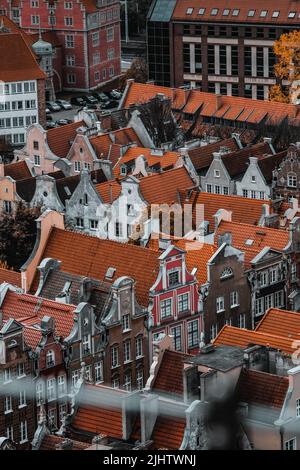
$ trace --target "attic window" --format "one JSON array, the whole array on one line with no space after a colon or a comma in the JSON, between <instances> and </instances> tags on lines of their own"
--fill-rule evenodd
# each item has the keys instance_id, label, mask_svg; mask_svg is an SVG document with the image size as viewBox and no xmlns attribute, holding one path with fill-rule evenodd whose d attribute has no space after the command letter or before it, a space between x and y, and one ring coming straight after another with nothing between
<instances>
[{"instance_id":1,"label":"attic window","mask_svg":"<svg viewBox=\"0 0 300 470\"><path fill-rule=\"evenodd\" d=\"M205 8L200 8L198 12L198 15L204 15L205 11Z\"/></svg>"},{"instance_id":2,"label":"attic window","mask_svg":"<svg viewBox=\"0 0 300 470\"><path fill-rule=\"evenodd\" d=\"M228 267L224 269L220 277L220 279L225 279L230 277L233 276L233 271L231 267Z\"/></svg>"},{"instance_id":3,"label":"attic window","mask_svg":"<svg viewBox=\"0 0 300 470\"><path fill-rule=\"evenodd\" d=\"M249 10L248 13L248 17L253 17L255 14L255 10Z\"/></svg>"},{"instance_id":4,"label":"attic window","mask_svg":"<svg viewBox=\"0 0 300 470\"><path fill-rule=\"evenodd\" d=\"M188 15L192 15L194 9L192 8L187 8L186 13Z\"/></svg>"},{"instance_id":5,"label":"attic window","mask_svg":"<svg viewBox=\"0 0 300 470\"><path fill-rule=\"evenodd\" d=\"M232 13L232 16L238 16L239 15L239 11L241 10L237 9L234 9Z\"/></svg>"},{"instance_id":6,"label":"attic window","mask_svg":"<svg viewBox=\"0 0 300 470\"><path fill-rule=\"evenodd\" d=\"M254 242L252 239L248 239L245 241L245 245L250 246L252 246Z\"/></svg>"},{"instance_id":7,"label":"attic window","mask_svg":"<svg viewBox=\"0 0 300 470\"><path fill-rule=\"evenodd\" d=\"M116 271L116 268L112 267L109 267L106 272L105 278L107 279L111 279L113 278Z\"/></svg>"},{"instance_id":8,"label":"attic window","mask_svg":"<svg viewBox=\"0 0 300 470\"><path fill-rule=\"evenodd\" d=\"M291 11L290 13L289 11L288 18L294 18L296 16L296 12L295 11Z\"/></svg>"},{"instance_id":9,"label":"attic window","mask_svg":"<svg viewBox=\"0 0 300 470\"><path fill-rule=\"evenodd\" d=\"M279 17L280 13L280 11L273 11L272 17L275 18Z\"/></svg>"},{"instance_id":10,"label":"attic window","mask_svg":"<svg viewBox=\"0 0 300 470\"><path fill-rule=\"evenodd\" d=\"M230 12L230 9L224 9L223 12L223 16L228 16Z\"/></svg>"},{"instance_id":11,"label":"attic window","mask_svg":"<svg viewBox=\"0 0 300 470\"><path fill-rule=\"evenodd\" d=\"M216 16L218 13L218 9L217 8L213 8L211 11L211 16Z\"/></svg>"},{"instance_id":12,"label":"attic window","mask_svg":"<svg viewBox=\"0 0 300 470\"><path fill-rule=\"evenodd\" d=\"M260 14L260 17L266 17L268 12L267 10L262 10Z\"/></svg>"}]
</instances>

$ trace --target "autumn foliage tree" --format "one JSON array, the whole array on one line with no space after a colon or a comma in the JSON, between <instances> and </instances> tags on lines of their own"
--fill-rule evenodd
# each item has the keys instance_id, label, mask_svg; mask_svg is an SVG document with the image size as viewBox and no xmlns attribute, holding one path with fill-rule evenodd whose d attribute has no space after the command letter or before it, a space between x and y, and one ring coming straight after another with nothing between
<instances>
[{"instance_id":1,"label":"autumn foliage tree","mask_svg":"<svg viewBox=\"0 0 300 470\"><path fill-rule=\"evenodd\" d=\"M130 68L125 73L120 80L120 86L121 90L124 90L128 79L133 79L138 83L146 83L148 79L148 69L147 64L144 59L138 57L133 60L133 61Z\"/></svg>"},{"instance_id":2,"label":"autumn foliage tree","mask_svg":"<svg viewBox=\"0 0 300 470\"><path fill-rule=\"evenodd\" d=\"M40 214L40 208L28 208L20 203L14 213L10 214L2 214L0 217L0 263L10 268L19 269L29 257L33 249L35 243L37 230L36 225L36 220Z\"/></svg>"},{"instance_id":3,"label":"autumn foliage tree","mask_svg":"<svg viewBox=\"0 0 300 470\"><path fill-rule=\"evenodd\" d=\"M273 86L270 90L269 98L271 101L275 101L287 103L290 103L296 100L300 94L300 30L296 30L289 33L283 34L274 44L274 52L278 62L275 65L275 74L280 83ZM282 84L283 81L287 81L290 84L284 88Z\"/></svg>"}]
</instances>

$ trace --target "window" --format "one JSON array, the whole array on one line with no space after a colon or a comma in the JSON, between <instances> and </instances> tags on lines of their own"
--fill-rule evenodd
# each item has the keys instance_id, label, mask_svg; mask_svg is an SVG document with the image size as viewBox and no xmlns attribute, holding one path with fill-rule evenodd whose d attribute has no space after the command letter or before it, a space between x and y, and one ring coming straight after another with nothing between
<instances>
[{"instance_id":1,"label":"window","mask_svg":"<svg viewBox=\"0 0 300 470\"><path fill-rule=\"evenodd\" d=\"M31 24L34 25L39 25L40 22L39 15L32 15L31 18Z\"/></svg>"},{"instance_id":2,"label":"window","mask_svg":"<svg viewBox=\"0 0 300 470\"><path fill-rule=\"evenodd\" d=\"M219 185L215 185L215 194L221 194L221 187Z\"/></svg>"},{"instance_id":3,"label":"window","mask_svg":"<svg viewBox=\"0 0 300 470\"><path fill-rule=\"evenodd\" d=\"M109 70L109 75L111 78L114 74L114 66L112 65L110 65Z\"/></svg>"},{"instance_id":4,"label":"window","mask_svg":"<svg viewBox=\"0 0 300 470\"><path fill-rule=\"evenodd\" d=\"M125 373L124 388L127 391L131 391L131 373L130 371Z\"/></svg>"},{"instance_id":5,"label":"window","mask_svg":"<svg viewBox=\"0 0 300 470\"><path fill-rule=\"evenodd\" d=\"M194 8L187 8L186 13L188 15L192 15Z\"/></svg>"},{"instance_id":6,"label":"window","mask_svg":"<svg viewBox=\"0 0 300 470\"><path fill-rule=\"evenodd\" d=\"M262 273L261 271L260 278L260 287L263 287L268 285L268 273L267 271L263 271Z\"/></svg>"},{"instance_id":7,"label":"window","mask_svg":"<svg viewBox=\"0 0 300 470\"><path fill-rule=\"evenodd\" d=\"M66 404L63 404L59 405L59 418L61 424L63 421L63 419L67 413L67 406Z\"/></svg>"},{"instance_id":8,"label":"window","mask_svg":"<svg viewBox=\"0 0 300 470\"><path fill-rule=\"evenodd\" d=\"M5 370L4 368L4 383L10 382L12 380L11 377L11 370L10 368L6 368Z\"/></svg>"},{"instance_id":9,"label":"window","mask_svg":"<svg viewBox=\"0 0 300 470\"><path fill-rule=\"evenodd\" d=\"M103 361L99 361L101 362L95 363L94 368L95 366L95 382L98 383L103 382Z\"/></svg>"},{"instance_id":10,"label":"window","mask_svg":"<svg viewBox=\"0 0 300 470\"><path fill-rule=\"evenodd\" d=\"M268 294L270 295L265 296L265 310L269 310L268 309L273 307L273 294Z\"/></svg>"},{"instance_id":11,"label":"window","mask_svg":"<svg viewBox=\"0 0 300 470\"><path fill-rule=\"evenodd\" d=\"M36 166L40 166L41 164L41 160L39 155L34 155L34 165Z\"/></svg>"},{"instance_id":12,"label":"window","mask_svg":"<svg viewBox=\"0 0 300 470\"><path fill-rule=\"evenodd\" d=\"M279 17L280 11L273 11L272 17L275 18Z\"/></svg>"},{"instance_id":13,"label":"window","mask_svg":"<svg viewBox=\"0 0 300 470\"><path fill-rule=\"evenodd\" d=\"M124 342L123 346L124 358L124 363L131 361L131 344L130 340L125 342Z\"/></svg>"},{"instance_id":14,"label":"window","mask_svg":"<svg viewBox=\"0 0 300 470\"><path fill-rule=\"evenodd\" d=\"M278 280L278 273L277 268L273 268L271 269L270 270L270 281L271 285L272 283L276 283Z\"/></svg>"},{"instance_id":15,"label":"window","mask_svg":"<svg viewBox=\"0 0 300 470\"><path fill-rule=\"evenodd\" d=\"M70 56L66 56L66 65L71 67L75 66L75 56L71 55L73 56L68 55Z\"/></svg>"},{"instance_id":16,"label":"window","mask_svg":"<svg viewBox=\"0 0 300 470\"><path fill-rule=\"evenodd\" d=\"M72 6L72 2L64 2L64 8L67 9L72 9L73 5Z\"/></svg>"},{"instance_id":17,"label":"window","mask_svg":"<svg viewBox=\"0 0 300 470\"><path fill-rule=\"evenodd\" d=\"M72 35L68 34L67 36L66 34L65 40L65 44L66 48L74 48L74 35Z\"/></svg>"},{"instance_id":18,"label":"window","mask_svg":"<svg viewBox=\"0 0 300 470\"><path fill-rule=\"evenodd\" d=\"M232 324L232 318L228 318L230 319L226 319L225 322L226 325L231 326Z\"/></svg>"},{"instance_id":19,"label":"window","mask_svg":"<svg viewBox=\"0 0 300 470\"><path fill-rule=\"evenodd\" d=\"M113 346L111 349L111 360L112 368L119 366L119 353L118 346Z\"/></svg>"},{"instance_id":20,"label":"window","mask_svg":"<svg viewBox=\"0 0 300 470\"><path fill-rule=\"evenodd\" d=\"M275 292L274 297L274 305L276 308L280 308L284 306L284 291L283 290Z\"/></svg>"},{"instance_id":21,"label":"window","mask_svg":"<svg viewBox=\"0 0 300 470\"><path fill-rule=\"evenodd\" d=\"M84 228L84 219L82 218L76 218L76 227L79 228Z\"/></svg>"},{"instance_id":22,"label":"window","mask_svg":"<svg viewBox=\"0 0 300 470\"><path fill-rule=\"evenodd\" d=\"M225 279L229 278L233 276L233 272L232 268L228 267L226 268L225 268L221 274L220 279Z\"/></svg>"},{"instance_id":23,"label":"window","mask_svg":"<svg viewBox=\"0 0 300 470\"><path fill-rule=\"evenodd\" d=\"M26 392L25 390L21 390L19 393L19 408L22 407L26 406Z\"/></svg>"},{"instance_id":24,"label":"window","mask_svg":"<svg viewBox=\"0 0 300 470\"><path fill-rule=\"evenodd\" d=\"M123 233L122 226L122 224L118 222L116 222L115 225L115 236L118 237L122 237Z\"/></svg>"},{"instance_id":25,"label":"window","mask_svg":"<svg viewBox=\"0 0 300 470\"><path fill-rule=\"evenodd\" d=\"M290 18L290 19L295 17L296 16L296 12L295 11L291 11L290 13L289 11L288 18Z\"/></svg>"},{"instance_id":26,"label":"window","mask_svg":"<svg viewBox=\"0 0 300 470\"><path fill-rule=\"evenodd\" d=\"M214 170L214 177L219 178L220 178L220 170Z\"/></svg>"},{"instance_id":27,"label":"window","mask_svg":"<svg viewBox=\"0 0 300 470\"><path fill-rule=\"evenodd\" d=\"M135 339L136 352L136 359L143 357L143 338L144 337L140 336Z\"/></svg>"},{"instance_id":28,"label":"window","mask_svg":"<svg viewBox=\"0 0 300 470\"><path fill-rule=\"evenodd\" d=\"M176 351L182 351L182 329L181 325L171 328L171 335L173 336L174 346L174 347Z\"/></svg>"},{"instance_id":29,"label":"window","mask_svg":"<svg viewBox=\"0 0 300 470\"><path fill-rule=\"evenodd\" d=\"M37 8L39 7L39 3L38 0L31 0L31 8Z\"/></svg>"},{"instance_id":30,"label":"window","mask_svg":"<svg viewBox=\"0 0 300 470\"><path fill-rule=\"evenodd\" d=\"M242 329L245 329L246 327L246 315L244 314L240 314L238 318L238 327Z\"/></svg>"},{"instance_id":31,"label":"window","mask_svg":"<svg viewBox=\"0 0 300 470\"><path fill-rule=\"evenodd\" d=\"M47 380L47 397L49 401L54 400L56 397L56 392L55 388L56 382L55 378L52 378Z\"/></svg>"},{"instance_id":32,"label":"window","mask_svg":"<svg viewBox=\"0 0 300 470\"><path fill-rule=\"evenodd\" d=\"M27 433L27 421L25 420L20 423L20 443L22 443L26 442L28 438Z\"/></svg>"},{"instance_id":33,"label":"window","mask_svg":"<svg viewBox=\"0 0 300 470\"><path fill-rule=\"evenodd\" d=\"M73 18L71 17L65 17L64 20L65 26L73 26Z\"/></svg>"},{"instance_id":34,"label":"window","mask_svg":"<svg viewBox=\"0 0 300 470\"><path fill-rule=\"evenodd\" d=\"M210 340L212 341L216 338L218 330L217 324L213 324L212 326L211 324L210 331Z\"/></svg>"},{"instance_id":35,"label":"window","mask_svg":"<svg viewBox=\"0 0 300 470\"><path fill-rule=\"evenodd\" d=\"M163 300L160 303L160 313L161 319L163 319L172 316L172 300L170 297L169 299Z\"/></svg>"},{"instance_id":36,"label":"window","mask_svg":"<svg viewBox=\"0 0 300 470\"><path fill-rule=\"evenodd\" d=\"M5 213L10 214L12 211L12 202L10 201L5 201L7 200L3 201L3 209Z\"/></svg>"},{"instance_id":37,"label":"window","mask_svg":"<svg viewBox=\"0 0 300 470\"><path fill-rule=\"evenodd\" d=\"M128 315L123 315L122 318L122 322L123 332L126 331L128 331L130 328L130 315L126 314Z\"/></svg>"},{"instance_id":38,"label":"window","mask_svg":"<svg viewBox=\"0 0 300 470\"><path fill-rule=\"evenodd\" d=\"M178 296L178 313L180 313L185 312L189 310L189 294L187 293L183 294Z\"/></svg>"},{"instance_id":39,"label":"window","mask_svg":"<svg viewBox=\"0 0 300 470\"><path fill-rule=\"evenodd\" d=\"M297 177L295 173L289 173L288 176L288 186L292 188L297 188Z\"/></svg>"},{"instance_id":40,"label":"window","mask_svg":"<svg viewBox=\"0 0 300 470\"><path fill-rule=\"evenodd\" d=\"M216 16L218 13L218 9L217 8L213 8L211 11L211 15L214 16Z\"/></svg>"},{"instance_id":41,"label":"window","mask_svg":"<svg viewBox=\"0 0 300 470\"><path fill-rule=\"evenodd\" d=\"M238 292L236 291L234 291L230 293L230 304L231 308L238 306L239 304Z\"/></svg>"},{"instance_id":42,"label":"window","mask_svg":"<svg viewBox=\"0 0 300 470\"><path fill-rule=\"evenodd\" d=\"M17 376L18 378L22 377L26 375L25 372L25 364L22 362L17 365Z\"/></svg>"},{"instance_id":43,"label":"window","mask_svg":"<svg viewBox=\"0 0 300 470\"><path fill-rule=\"evenodd\" d=\"M300 417L300 399L297 399L296 404L296 416L299 417Z\"/></svg>"},{"instance_id":44,"label":"window","mask_svg":"<svg viewBox=\"0 0 300 470\"><path fill-rule=\"evenodd\" d=\"M248 17L253 17L255 14L255 10L249 10L248 13Z\"/></svg>"},{"instance_id":45,"label":"window","mask_svg":"<svg viewBox=\"0 0 300 470\"><path fill-rule=\"evenodd\" d=\"M107 42L112 42L114 39L114 29L115 28L111 27L107 29Z\"/></svg>"},{"instance_id":46,"label":"window","mask_svg":"<svg viewBox=\"0 0 300 470\"><path fill-rule=\"evenodd\" d=\"M66 376L64 375L59 375L58 378L58 396L60 397L66 394L67 390L66 380Z\"/></svg>"},{"instance_id":47,"label":"window","mask_svg":"<svg viewBox=\"0 0 300 470\"><path fill-rule=\"evenodd\" d=\"M239 15L239 11L241 10L237 9L233 9L232 14L232 16L238 16Z\"/></svg>"},{"instance_id":48,"label":"window","mask_svg":"<svg viewBox=\"0 0 300 470\"><path fill-rule=\"evenodd\" d=\"M291 439L285 442L285 450L296 450L296 438L292 438L294 439Z\"/></svg>"},{"instance_id":49,"label":"window","mask_svg":"<svg viewBox=\"0 0 300 470\"><path fill-rule=\"evenodd\" d=\"M67 82L70 84L75 84L76 82L76 75L74 73L71 73L67 74Z\"/></svg>"},{"instance_id":50,"label":"window","mask_svg":"<svg viewBox=\"0 0 300 470\"><path fill-rule=\"evenodd\" d=\"M223 12L223 16L228 16L230 12L230 9L224 9Z\"/></svg>"},{"instance_id":51,"label":"window","mask_svg":"<svg viewBox=\"0 0 300 470\"><path fill-rule=\"evenodd\" d=\"M51 367L55 365L55 357L54 352L53 350L49 350L46 355L46 365L47 367Z\"/></svg>"},{"instance_id":52,"label":"window","mask_svg":"<svg viewBox=\"0 0 300 470\"><path fill-rule=\"evenodd\" d=\"M39 150L39 142L37 141L33 141L33 146L34 150Z\"/></svg>"},{"instance_id":53,"label":"window","mask_svg":"<svg viewBox=\"0 0 300 470\"><path fill-rule=\"evenodd\" d=\"M81 162L79 161L75 161L74 164L74 168L75 172L80 172L81 168Z\"/></svg>"},{"instance_id":54,"label":"window","mask_svg":"<svg viewBox=\"0 0 300 470\"><path fill-rule=\"evenodd\" d=\"M179 284L179 270L171 272L168 274L169 286L174 286L178 284Z\"/></svg>"},{"instance_id":55,"label":"window","mask_svg":"<svg viewBox=\"0 0 300 470\"><path fill-rule=\"evenodd\" d=\"M223 187L223 194L225 195L229 195L229 187Z\"/></svg>"},{"instance_id":56,"label":"window","mask_svg":"<svg viewBox=\"0 0 300 470\"><path fill-rule=\"evenodd\" d=\"M292 282L295 282L297 279L297 264L295 263L294 262L291 266L291 278Z\"/></svg>"},{"instance_id":57,"label":"window","mask_svg":"<svg viewBox=\"0 0 300 470\"><path fill-rule=\"evenodd\" d=\"M79 380L80 374L80 370L76 370L72 372L71 378L72 384L72 385L73 390L76 385L78 380Z\"/></svg>"},{"instance_id":58,"label":"window","mask_svg":"<svg viewBox=\"0 0 300 470\"><path fill-rule=\"evenodd\" d=\"M223 312L225 308L224 307L224 297L218 297L216 300L216 307L217 313Z\"/></svg>"},{"instance_id":59,"label":"window","mask_svg":"<svg viewBox=\"0 0 300 470\"><path fill-rule=\"evenodd\" d=\"M96 32L92 33L92 46L95 47L99 45L99 32Z\"/></svg>"},{"instance_id":60,"label":"window","mask_svg":"<svg viewBox=\"0 0 300 470\"><path fill-rule=\"evenodd\" d=\"M98 220L91 219L90 222L90 230L97 230L98 228Z\"/></svg>"},{"instance_id":61,"label":"window","mask_svg":"<svg viewBox=\"0 0 300 470\"><path fill-rule=\"evenodd\" d=\"M198 346L199 340L198 321L199 320L196 320L188 322L187 326L188 334L188 348L190 349L195 347Z\"/></svg>"},{"instance_id":62,"label":"window","mask_svg":"<svg viewBox=\"0 0 300 470\"><path fill-rule=\"evenodd\" d=\"M11 425L7 427L6 430L6 437L11 440L13 441L13 426Z\"/></svg>"},{"instance_id":63,"label":"window","mask_svg":"<svg viewBox=\"0 0 300 470\"><path fill-rule=\"evenodd\" d=\"M90 335L84 335L82 339L82 345L83 353L90 353L91 346L90 341Z\"/></svg>"},{"instance_id":64,"label":"window","mask_svg":"<svg viewBox=\"0 0 300 470\"><path fill-rule=\"evenodd\" d=\"M212 193L212 185L211 184L207 184L206 189L207 187L207 193Z\"/></svg>"},{"instance_id":65,"label":"window","mask_svg":"<svg viewBox=\"0 0 300 470\"><path fill-rule=\"evenodd\" d=\"M48 412L48 421L49 429L52 430L56 429L57 425L56 414L56 409L50 409Z\"/></svg>"},{"instance_id":66,"label":"window","mask_svg":"<svg viewBox=\"0 0 300 470\"><path fill-rule=\"evenodd\" d=\"M120 385L119 376L114 376L112 379L112 388L117 389L121 386Z\"/></svg>"},{"instance_id":67,"label":"window","mask_svg":"<svg viewBox=\"0 0 300 470\"><path fill-rule=\"evenodd\" d=\"M40 405L43 401L44 389L44 385L42 381L38 381L36 385L36 393L37 405Z\"/></svg>"},{"instance_id":68,"label":"window","mask_svg":"<svg viewBox=\"0 0 300 470\"><path fill-rule=\"evenodd\" d=\"M115 52L114 48L110 48L109 50L108 48L108 52L107 54L108 60L113 60L115 57Z\"/></svg>"},{"instance_id":69,"label":"window","mask_svg":"<svg viewBox=\"0 0 300 470\"><path fill-rule=\"evenodd\" d=\"M139 368L137 371L136 380L137 384L137 388L138 390L142 390L143 388L144 383L143 378L143 369Z\"/></svg>"},{"instance_id":70,"label":"window","mask_svg":"<svg viewBox=\"0 0 300 470\"><path fill-rule=\"evenodd\" d=\"M98 65L100 62L100 53L98 52L94 54L93 55L93 65Z\"/></svg>"},{"instance_id":71,"label":"window","mask_svg":"<svg viewBox=\"0 0 300 470\"><path fill-rule=\"evenodd\" d=\"M4 409L4 413L6 414L11 412L13 411L12 408L12 397L13 396L9 395L5 397Z\"/></svg>"},{"instance_id":72,"label":"window","mask_svg":"<svg viewBox=\"0 0 300 470\"><path fill-rule=\"evenodd\" d=\"M198 15L204 15L205 11L205 8L200 8L198 12Z\"/></svg>"},{"instance_id":73,"label":"window","mask_svg":"<svg viewBox=\"0 0 300 470\"><path fill-rule=\"evenodd\" d=\"M263 314L264 312L264 298L258 298L257 300L256 298L255 309L255 315L258 316Z\"/></svg>"}]
</instances>

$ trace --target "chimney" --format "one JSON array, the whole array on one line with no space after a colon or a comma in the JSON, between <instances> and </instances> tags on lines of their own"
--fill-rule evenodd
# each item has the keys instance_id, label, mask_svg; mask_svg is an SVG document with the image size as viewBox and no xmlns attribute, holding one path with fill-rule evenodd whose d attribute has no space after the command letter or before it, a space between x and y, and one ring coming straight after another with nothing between
<instances>
[{"instance_id":1,"label":"chimney","mask_svg":"<svg viewBox=\"0 0 300 470\"><path fill-rule=\"evenodd\" d=\"M217 111L221 108L222 104L222 96L221 94L217 94L215 95L216 103L216 111Z\"/></svg>"},{"instance_id":2,"label":"chimney","mask_svg":"<svg viewBox=\"0 0 300 470\"><path fill-rule=\"evenodd\" d=\"M232 211L228 211L224 209L219 209L215 215L214 216L215 228L215 232L219 226L222 220L223 221L228 222L232 222Z\"/></svg>"}]
</instances>

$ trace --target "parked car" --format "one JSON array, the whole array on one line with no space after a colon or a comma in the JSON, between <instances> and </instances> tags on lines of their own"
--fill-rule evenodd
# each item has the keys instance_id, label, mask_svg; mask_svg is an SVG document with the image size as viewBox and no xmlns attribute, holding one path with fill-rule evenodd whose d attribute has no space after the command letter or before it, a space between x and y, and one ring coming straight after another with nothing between
<instances>
[{"instance_id":1,"label":"parked car","mask_svg":"<svg viewBox=\"0 0 300 470\"><path fill-rule=\"evenodd\" d=\"M46 115L46 116L50 114L51 112L49 108L47 108L45 109Z\"/></svg>"},{"instance_id":2,"label":"parked car","mask_svg":"<svg viewBox=\"0 0 300 470\"><path fill-rule=\"evenodd\" d=\"M119 106L119 102L115 100L110 100L105 103L102 103L101 105L101 109L108 109L117 108Z\"/></svg>"},{"instance_id":3,"label":"parked car","mask_svg":"<svg viewBox=\"0 0 300 470\"><path fill-rule=\"evenodd\" d=\"M90 95L86 95L88 96L84 96L83 99L85 99L87 103L93 104L97 104L98 103L97 99L94 96Z\"/></svg>"},{"instance_id":4,"label":"parked car","mask_svg":"<svg viewBox=\"0 0 300 470\"><path fill-rule=\"evenodd\" d=\"M69 110L72 109L72 105L68 101L64 100L56 100L56 103L61 106L61 108L65 110Z\"/></svg>"},{"instance_id":5,"label":"parked car","mask_svg":"<svg viewBox=\"0 0 300 470\"><path fill-rule=\"evenodd\" d=\"M104 93L100 92L94 92L93 95L99 102L107 102L109 99Z\"/></svg>"},{"instance_id":6,"label":"parked car","mask_svg":"<svg viewBox=\"0 0 300 470\"><path fill-rule=\"evenodd\" d=\"M110 93L111 97L114 99L120 100L122 96L122 93L117 90L112 90Z\"/></svg>"},{"instance_id":7,"label":"parked car","mask_svg":"<svg viewBox=\"0 0 300 470\"><path fill-rule=\"evenodd\" d=\"M49 121L53 121L53 116L51 114L47 114L46 112L46 121L51 122Z\"/></svg>"},{"instance_id":8,"label":"parked car","mask_svg":"<svg viewBox=\"0 0 300 470\"><path fill-rule=\"evenodd\" d=\"M61 106L55 102L53 101L47 101L46 104L47 107L50 111L55 112L59 111L61 110Z\"/></svg>"},{"instance_id":9,"label":"parked car","mask_svg":"<svg viewBox=\"0 0 300 470\"><path fill-rule=\"evenodd\" d=\"M46 128L49 129L56 128L57 126L56 122L52 121L47 121Z\"/></svg>"},{"instance_id":10,"label":"parked car","mask_svg":"<svg viewBox=\"0 0 300 470\"><path fill-rule=\"evenodd\" d=\"M56 122L58 125L62 125L71 124L73 121L70 119L65 118L61 119L56 121Z\"/></svg>"},{"instance_id":11,"label":"parked car","mask_svg":"<svg viewBox=\"0 0 300 470\"><path fill-rule=\"evenodd\" d=\"M87 103L86 106L88 109L92 109L97 110L98 108L98 104Z\"/></svg>"},{"instance_id":12,"label":"parked car","mask_svg":"<svg viewBox=\"0 0 300 470\"><path fill-rule=\"evenodd\" d=\"M72 104L78 106L85 106L86 102L86 100L81 97L72 97L70 101L71 103Z\"/></svg>"}]
</instances>

